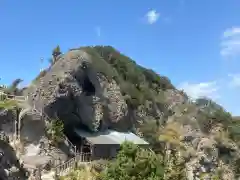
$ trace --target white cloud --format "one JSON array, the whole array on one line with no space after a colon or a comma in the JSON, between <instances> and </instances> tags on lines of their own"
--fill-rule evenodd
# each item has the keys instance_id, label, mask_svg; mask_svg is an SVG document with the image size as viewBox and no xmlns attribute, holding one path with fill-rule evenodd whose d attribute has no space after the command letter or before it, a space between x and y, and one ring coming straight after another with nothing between
<instances>
[{"instance_id":1,"label":"white cloud","mask_svg":"<svg viewBox=\"0 0 240 180\"><path fill-rule=\"evenodd\" d=\"M100 37L101 35L101 27L97 26L99 27L96 27L95 31L96 29L96 32L97 36Z\"/></svg>"},{"instance_id":2,"label":"white cloud","mask_svg":"<svg viewBox=\"0 0 240 180\"><path fill-rule=\"evenodd\" d=\"M190 98L195 99L202 97L207 97L213 99L215 99L219 97L218 92L219 87L218 87L216 82L205 82L193 84L187 82L183 82L185 83L180 84L178 88L179 89L184 90Z\"/></svg>"},{"instance_id":3,"label":"white cloud","mask_svg":"<svg viewBox=\"0 0 240 180\"><path fill-rule=\"evenodd\" d=\"M160 16L160 12L159 14L156 10L151 10L147 12L145 16L147 20L147 21L149 24L153 24L157 22Z\"/></svg>"},{"instance_id":4,"label":"white cloud","mask_svg":"<svg viewBox=\"0 0 240 180\"><path fill-rule=\"evenodd\" d=\"M230 87L240 87L240 74L229 74L228 76L231 78L230 83L229 82Z\"/></svg>"},{"instance_id":5,"label":"white cloud","mask_svg":"<svg viewBox=\"0 0 240 180\"><path fill-rule=\"evenodd\" d=\"M233 27L224 31L223 36L222 34L221 50L220 54L224 57L235 57L240 55L240 27Z\"/></svg>"}]
</instances>

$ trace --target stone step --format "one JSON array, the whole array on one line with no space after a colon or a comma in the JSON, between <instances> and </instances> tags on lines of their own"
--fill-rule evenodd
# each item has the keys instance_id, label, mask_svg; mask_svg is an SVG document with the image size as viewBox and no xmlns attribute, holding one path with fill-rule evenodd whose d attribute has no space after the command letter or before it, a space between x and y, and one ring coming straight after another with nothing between
<instances>
[{"instance_id":1,"label":"stone step","mask_svg":"<svg viewBox=\"0 0 240 180\"><path fill-rule=\"evenodd\" d=\"M50 172L42 174L41 177L42 180L55 180L54 176L55 178L55 173L52 171L50 171Z\"/></svg>"}]
</instances>

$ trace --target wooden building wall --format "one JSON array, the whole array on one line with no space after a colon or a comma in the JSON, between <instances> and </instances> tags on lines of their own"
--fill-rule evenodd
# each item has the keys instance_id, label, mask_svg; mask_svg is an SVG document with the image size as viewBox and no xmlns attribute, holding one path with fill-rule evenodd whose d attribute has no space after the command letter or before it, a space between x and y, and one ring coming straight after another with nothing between
<instances>
[{"instance_id":1,"label":"wooden building wall","mask_svg":"<svg viewBox=\"0 0 240 180\"><path fill-rule=\"evenodd\" d=\"M111 159L116 157L117 153L120 148L120 145L106 144L108 145L100 144L96 144L98 145L93 145L92 148L92 158L93 160L106 159Z\"/></svg>"}]
</instances>

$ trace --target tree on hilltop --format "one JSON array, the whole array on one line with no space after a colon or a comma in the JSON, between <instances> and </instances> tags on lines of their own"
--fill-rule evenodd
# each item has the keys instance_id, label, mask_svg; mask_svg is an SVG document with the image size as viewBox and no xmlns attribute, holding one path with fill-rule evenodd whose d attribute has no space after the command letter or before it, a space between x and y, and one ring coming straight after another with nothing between
<instances>
[{"instance_id":1,"label":"tree on hilltop","mask_svg":"<svg viewBox=\"0 0 240 180\"><path fill-rule=\"evenodd\" d=\"M52 54L52 58L53 59L49 60L51 64L54 64L56 61L58 56L62 54L61 50L59 45L58 45L53 49Z\"/></svg>"}]
</instances>

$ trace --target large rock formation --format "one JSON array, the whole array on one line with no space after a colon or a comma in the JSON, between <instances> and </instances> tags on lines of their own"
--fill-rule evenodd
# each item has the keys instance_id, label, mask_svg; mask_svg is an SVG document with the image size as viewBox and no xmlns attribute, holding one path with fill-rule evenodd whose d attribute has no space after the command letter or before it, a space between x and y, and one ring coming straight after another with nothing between
<instances>
[{"instance_id":1,"label":"large rock formation","mask_svg":"<svg viewBox=\"0 0 240 180\"><path fill-rule=\"evenodd\" d=\"M232 162L236 162L239 157L239 146L236 144L237 140L231 137L233 134L226 134L229 124L229 117L225 111L217 104L206 105L209 100L201 99L197 102L191 102L185 93L176 89L166 77L158 75L152 71L139 66L129 58L121 54L111 47L87 47L80 49L75 49L57 57L52 65L41 73L39 77L23 92L28 99L28 106L20 116L21 121L20 135L23 148L23 155L28 162L34 155L36 161L39 158L45 157L44 162L55 160L65 161L70 154L68 147L68 143L64 142L57 147L50 147L45 132L47 125L54 119L63 120L66 130L78 126L93 131L99 131L108 128L117 129L123 131L131 130L141 136L145 137L152 145L154 150L158 151L159 146L158 137L160 127L176 122L180 123L179 130L182 141L187 148L186 157L186 168L188 172L188 178L192 180L203 173L210 173L219 169L225 172L225 179L232 180L234 174ZM10 136L15 132L14 127L14 118L13 114L3 110L0 118L5 118L1 121L0 128ZM231 162L227 162L227 159L231 159Z\"/></svg>"},{"instance_id":2,"label":"large rock formation","mask_svg":"<svg viewBox=\"0 0 240 180\"><path fill-rule=\"evenodd\" d=\"M56 63L52 66L50 68L44 76L29 89L28 96L29 101L40 113L42 110L51 118L55 118L57 117L65 122L65 124L72 125L82 124L86 126L92 131L96 131L100 128L109 127L113 124L126 120L127 110L127 106L121 93L118 84L112 79L108 79L103 75L97 72L91 65L92 62L89 56L86 52L79 50L73 50L59 57Z\"/></svg>"}]
</instances>

